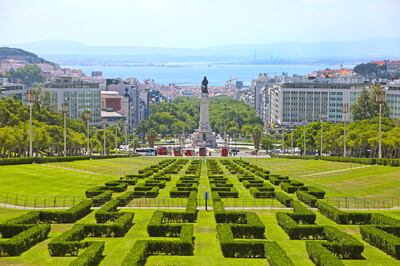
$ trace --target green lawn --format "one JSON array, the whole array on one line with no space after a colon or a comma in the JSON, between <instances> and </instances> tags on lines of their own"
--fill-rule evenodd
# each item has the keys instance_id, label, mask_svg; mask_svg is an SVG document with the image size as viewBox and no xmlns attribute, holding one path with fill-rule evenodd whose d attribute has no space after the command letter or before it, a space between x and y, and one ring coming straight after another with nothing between
<instances>
[{"instance_id":1,"label":"green lawn","mask_svg":"<svg viewBox=\"0 0 400 266\"><path fill-rule=\"evenodd\" d=\"M273 173L288 175L304 182L309 185L314 185L319 187L327 192L326 197L354 197L377 200L388 199L400 200L400 186L398 185L400 181L400 167L380 166L366 166L358 164L336 162L309 160L291 159L276 159L258 158L256 159L244 159L252 163L268 169Z\"/></svg>"},{"instance_id":2,"label":"green lawn","mask_svg":"<svg viewBox=\"0 0 400 266\"><path fill-rule=\"evenodd\" d=\"M81 200L84 196L85 190L91 187L100 185L109 180L117 178L121 176L120 172L135 173L140 169L150 165L158 163L163 158L155 157L146 158L140 157L134 157L132 158L124 158L97 160L90 160L59 163L4 166L0 166L0 203L5 203L22 206L69 206L73 203Z\"/></svg>"},{"instance_id":3,"label":"green lawn","mask_svg":"<svg viewBox=\"0 0 400 266\"><path fill-rule=\"evenodd\" d=\"M113 178L117 178L119 174L111 175L112 171L129 171L134 172L148 165L154 164L165 158L157 157L82 161L41 165L0 166L0 180L1 190L12 191L23 194L38 193L46 193L46 197L71 193L83 196L83 192L88 188L102 183ZM310 184L315 185L328 192L327 197L344 196L353 196L374 198L380 195L386 197L395 197L400 191L397 184L400 178L400 168L377 166L353 169L357 165L319 161L275 159L245 159L253 163L268 168L274 173L286 174L298 168L300 172L293 176ZM268 265L266 259L246 259L224 258L220 249L213 211L199 211L198 219L194 226L195 247L194 256L151 256L147 261L147 265ZM158 199L136 199L130 204L134 207L123 211L135 212L134 225L123 238L90 238L86 240L97 240L106 242L104 254L105 256L100 265L120 265L137 239L149 239L146 228L155 209L135 209L134 206L145 206L153 200L153 205ZM67 265L76 258L70 257L51 257L48 252L47 244L56 236L70 229L74 225L70 224L61 225L52 225L51 232L48 239L36 245L18 257L0 257L0 265ZM266 239L277 241L290 257L296 265L314 265L308 258L304 240L290 240L283 230L277 223L275 216L276 210L254 210L266 226ZM365 246L364 260L344 260L345 265L361 265L365 266L380 265L400 265L400 261L393 258L376 248L361 240L359 225L338 225L317 212L317 224L331 225L360 239ZM229 175L225 168L221 165L224 173L234 185L239 192L239 199L225 199L226 205L247 206L281 206L279 202L270 199L249 201L252 197L248 190L237 179L235 175ZM198 196L202 201L205 191L210 191L208 181L206 167L202 167ZM0 223L27 212L13 209L0 208ZM172 176L172 180L160 192L159 199L165 199L169 196L169 191L184 172L184 167L179 174ZM77 223L95 223L94 212L82 219ZM400 211L378 211L395 218L400 219ZM342 169L350 169L345 171L326 174L309 175L313 173L334 171ZM177 205L182 206L186 204L186 199L174 199ZM160 206L168 207L172 201L171 201ZM110 168L110 174L105 171ZM204 200L200 205L204 206Z\"/></svg>"}]
</instances>

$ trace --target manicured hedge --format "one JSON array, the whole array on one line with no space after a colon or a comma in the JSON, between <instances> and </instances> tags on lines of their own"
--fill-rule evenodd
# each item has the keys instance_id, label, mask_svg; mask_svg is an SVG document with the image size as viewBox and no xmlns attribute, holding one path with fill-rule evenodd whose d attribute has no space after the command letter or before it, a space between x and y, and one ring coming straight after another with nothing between
<instances>
[{"instance_id":1,"label":"manicured hedge","mask_svg":"<svg viewBox=\"0 0 400 266\"><path fill-rule=\"evenodd\" d=\"M324 239L324 227L317 225L299 225L292 216L294 214L281 212L276 212L276 218L278 223L282 228L286 232L290 239Z\"/></svg>"},{"instance_id":2,"label":"manicured hedge","mask_svg":"<svg viewBox=\"0 0 400 266\"><path fill-rule=\"evenodd\" d=\"M275 192L275 198L279 201L284 205L287 207L291 207L293 203L293 199L291 197L284 193L279 191Z\"/></svg>"},{"instance_id":3,"label":"manicured hedge","mask_svg":"<svg viewBox=\"0 0 400 266\"><path fill-rule=\"evenodd\" d=\"M299 200L303 202L312 207L316 207L316 205L318 198L312 195L305 191L299 191L301 190L297 191L296 190L296 195Z\"/></svg>"},{"instance_id":4,"label":"manicured hedge","mask_svg":"<svg viewBox=\"0 0 400 266\"><path fill-rule=\"evenodd\" d=\"M282 248L274 241L269 241L265 242L265 256L267 259L270 266L294 266L294 264L290 258Z\"/></svg>"},{"instance_id":5,"label":"manicured hedge","mask_svg":"<svg viewBox=\"0 0 400 266\"><path fill-rule=\"evenodd\" d=\"M320 213L339 224L369 224L371 220L372 213L360 212L345 212L338 209L326 203L327 202L318 201L316 205L318 208Z\"/></svg>"},{"instance_id":6,"label":"manicured hedge","mask_svg":"<svg viewBox=\"0 0 400 266\"><path fill-rule=\"evenodd\" d=\"M103 258L103 253L105 245L105 242L101 241L98 241L94 242L87 242L87 247L75 260L70 263L70 266L92 266L99 265L100 262Z\"/></svg>"},{"instance_id":7,"label":"manicured hedge","mask_svg":"<svg viewBox=\"0 0 400 266\"><path fill-rule=\"evenodd\" d=\"M399 238L400 227L383 226L371 225L361 225L360 228L360 232L363 240L376 247L380 249L391 256L397 259L400 259L400 236ZM396 232L397 230L397 234L394 234L394 228Z\"/></svg>"},{"instance_id":8,"label":"manicured hedge","mask_svg":"<svg viewBox=\"0 0 400 266\"><path fill-rule=\"evenodd\" d=\"M306 247L308 255L311 261L312 261L318 266L331 266L335 265L340 266L344 265L342 261L325 247L323 246L321 242L315 241L306 241Z\"/></svg>"},{"instance_id":9,"label":"manicured hedge","mask_svg":"<svg viewBox=\"0 0 400 266\"><path fill-rule=\"evenodd\" d=\"M56 157L44 157L22 158L10 158L0 159L0 165L12 165L25 164L40 163L61 162L67 162L80 160L101 159L119 158L130 157L127 155L104 155L102 156L90 156L92 157L84 156L78 156Z\"/></svg>"},{"instance_id":10,"label":"manicured hedge","mask_svg":"<svg viewBox=\"0 0 400 266\"><path fill-rule=\"evenodd\" d=\"M9 256L17 256L27 250L34 245L42 241L47 238L47 236L50 231L50 225L46 224L29 225L11 224L0 224L0 234L4 237L12 237L6 240L4 239L0 241L0 257Z\"/></svg>"}]
</instances>

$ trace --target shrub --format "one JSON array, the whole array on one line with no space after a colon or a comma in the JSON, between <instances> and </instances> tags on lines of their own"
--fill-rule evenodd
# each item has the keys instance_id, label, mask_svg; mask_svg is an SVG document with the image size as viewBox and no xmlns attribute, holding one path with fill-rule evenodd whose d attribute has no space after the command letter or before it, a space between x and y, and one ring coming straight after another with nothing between
<instances>
[{"instance_id":1,"label":"shrub","mask_svg":"<svg viewBox=\"0 0 400 266\"><path fill-rule=\"evenodd\" d=\"M292 214L288 213L280 212L276 212L276 218L278 223L282 228L288 235L290 239L324 239L324 227L317 225L301 225L297 224L295 220L292 218Z\"/></svg>"},{"instance_id":2,"label":"shrub","mask_svg":"<svg viewBox=\"0 0 400 266\"><path fill-rule=\"evenodd\" d=\"M316 203L318 199L314 196L305 191L296 191L296 195L299 200L303 202L312 207L316 207Z\"/></svg>"},{"instance_id":3,"label":"shrub","mask_svg":"<svg viewBox=\"0 0 400 266\"><path fill-rule=\"evenodd\" d=\"M330 252L327 248L323 246L321 242L313 241L307 241L306 243L306 247L308 255L311 261L312 261L318 266L327 266L338 265L336 266L344 265L340 259Z\"/></svg>"},{"instance_id":4,"label":"shrub","mask_svg":"<svg viewBox=\"0 0 400 266\"><path fill-rule=\"evenodd\" d=\"M275 198L279 201L284 205L287 207L291 207L293 202L293 199L289 196L286 194L282 192L277 191L276 193L275 191Z\"/></svg>"},{"instance_id":5,"label":"shrub","mask_svg":"<svg viewBox=\"0 0 400 266\"><path fill-rule=\"evenodd\" d=\"M0 225L0 232L2 236L11 236L12 231L18 232L9 239L0 241L0 256L17 256L27 250L32 246L38 243L47 238L47 236L50 231L50 225L46 224L34 225L15 225L7 224L5 225Z\"/></svg>"},{"instance_id":6,"label":"shrub","mask_svg":"<svg viewBox=\"0 0 400 266\"><path fill-rule=\"evenodd\" d=\"M93 206L96 207L103 205L106 202L110 200L111 200L112 195L112 191L108 190L105 191L97 195L92 198L93 202Z\"/></svg>"},{"instance_id":7,"label":"shrub","mask_svg":"<svg viewBox=\"0 0 400 266\"><path fill-rule=\"evenodd\" d=\"M358 212L345 212L327 204L327 203L318 200L317 204L316 204L320 212L320 213L339 224L368 224L370 223L372 214L370 213Z\"/></svg>"},{"instance_id":8,"label":"shrub","mask_svg":"<svg viewBox=\"0 0 400 266\"><path fill-rule=\"evenodd\" d=\"M70 263L70 266L92 266L99 265L99 262L102 260L105 243L102 241L98 241L94 242L88 242L88 245L85 251L80 254L75 260Z\"/></svg>"},{"instance_id":9,"label":"shrub","mask_svg":"<svg viewBox=\"0 0 400 266\"><path fill-rule=\"evenodd\" d=\"M267 259L270 266L294 266L294 264L284 250L274 241L269 241L265 243L265 256Z\"/></svg>"},{"instance_id":10,"label":"shrub","mask_svg":"<svg viewBox=\"0 0 400 266\"><path fill-rule=\"evenodd\" d=\"M389 231L394 227L389 227L373 225L361 225L360 228L360 232L363 240L374 246L378 248L397 259L400 259L400 239L399 234L395 235ZM396 227L397 231L399 231L399 227Z\"/></svg>"}]
</instances>

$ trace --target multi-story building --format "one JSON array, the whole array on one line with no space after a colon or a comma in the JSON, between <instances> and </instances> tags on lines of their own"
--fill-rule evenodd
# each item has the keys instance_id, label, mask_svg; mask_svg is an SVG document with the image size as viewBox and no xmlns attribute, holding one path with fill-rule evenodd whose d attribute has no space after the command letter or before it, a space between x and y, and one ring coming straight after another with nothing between
<instances>
[{"instance_id":1,"label":"multi-story building","mask_svg":"<svg viewBox=\"0 0 400 266\"><path fill-rule=\"evenodd\" d=\"M100 125L101 119L101 97L99 85L98 83L87 83L78 78L68 77L59 77L51 82L45 83L43 90L49 93L49 106L52 111L57 112L62 111L62 104L68 104L68 118L81 119L82 115L85 111L91 111L91 119L90 123L93 125Z\"/></svg>"},{"instance_id":2,"label":"multi-story building","mask_svg":"<svg viewBox=\"0 0 400 266\"><path fill-rule=\"evenodd\" d=\"M386 101L390 109L390 116L393 118L400 118L400 83L396 84L392 84L385 87L386 91Z\"/></svg>"},{"instance_id":3,"label":"multi-story building","mask_svg":"<svg viewBox=\"0 0 400 266\"><path fill-rule=\"evenodd\" d=\"M9 83L8 79L6 78L0 78L0 98L16 97L24 102L26 102L26 88L23 84L19 84Z\"/></svg>"},{"instance_id":4,"label":"multi-story building","mask_svg":"<svg viewBox=\"0 0 400 266\"><path fill-rule=\"evenodd\" d=\"M128 130L131 131L135 129L140 121L140 100L139 89L137 85L130 82L123 82L122 80L114 79L107 79L106 84L106 89L109 93L111 91L119 93L117 97L123 97L122 102L121 110L116 112L121 114L127 118L126 121Z\"/></svg>"},{"instance_id":5,"label":"multi-story building","mask_svg":"<svg viewBox=\"0 0 400 266\"><path fill-rule=\"evenodd\" d=\"M364 89L371 90L371 86L367 84L337 83L287 83L274 86L271 93L272 121L277 124L283 126L297 126L316 121L342 122L344 118L343 107L345 103L349 104L351 111L351 106L355 103L358 96ZM349 112L347 119L352 120L351 113Z\"/></svg>"}]
</instances>

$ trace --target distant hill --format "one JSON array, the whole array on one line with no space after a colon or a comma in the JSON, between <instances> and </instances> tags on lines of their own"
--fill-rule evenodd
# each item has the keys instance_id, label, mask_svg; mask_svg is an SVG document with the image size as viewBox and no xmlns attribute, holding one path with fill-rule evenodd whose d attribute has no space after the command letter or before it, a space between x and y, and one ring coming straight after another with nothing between
<instances>
[{"instance_id":1,"label":"distant hill","mask_svg":"<svg viewBox=\"0 0 400 266\"><path fill-rule=\"evenodd\" d=\"M47 61L33 53L28 52L24 50L16 48L2 47L0 47L0 60L7 59L9 59L22 60L32 64L43 63L48 63L52 64L53 63Z\"/></svg>"},{"instance_id":2,"label":"distant hill","mask_svg":"<svg viewBox=\"0 0 400 266\"><path fill-rule=\"evenodd\" d=\"M378 37L360 41L314 42L284 42L264 44L249 44L231 45L193 49L183 48L147 47L135 46L93 46L74 41L52 40L45 40L29 43L15 44L11 46L31 51L39 55L59 63L89 61L93 63L122 62L132 63L177 62L221 62L246 63L283 62L287 61L296 62L316 62L334 60L345 62L351 61L360 62L372 60L391 59L400 58L400 37L394 38L384 38Z\"/></svg>"}]
</instances>

